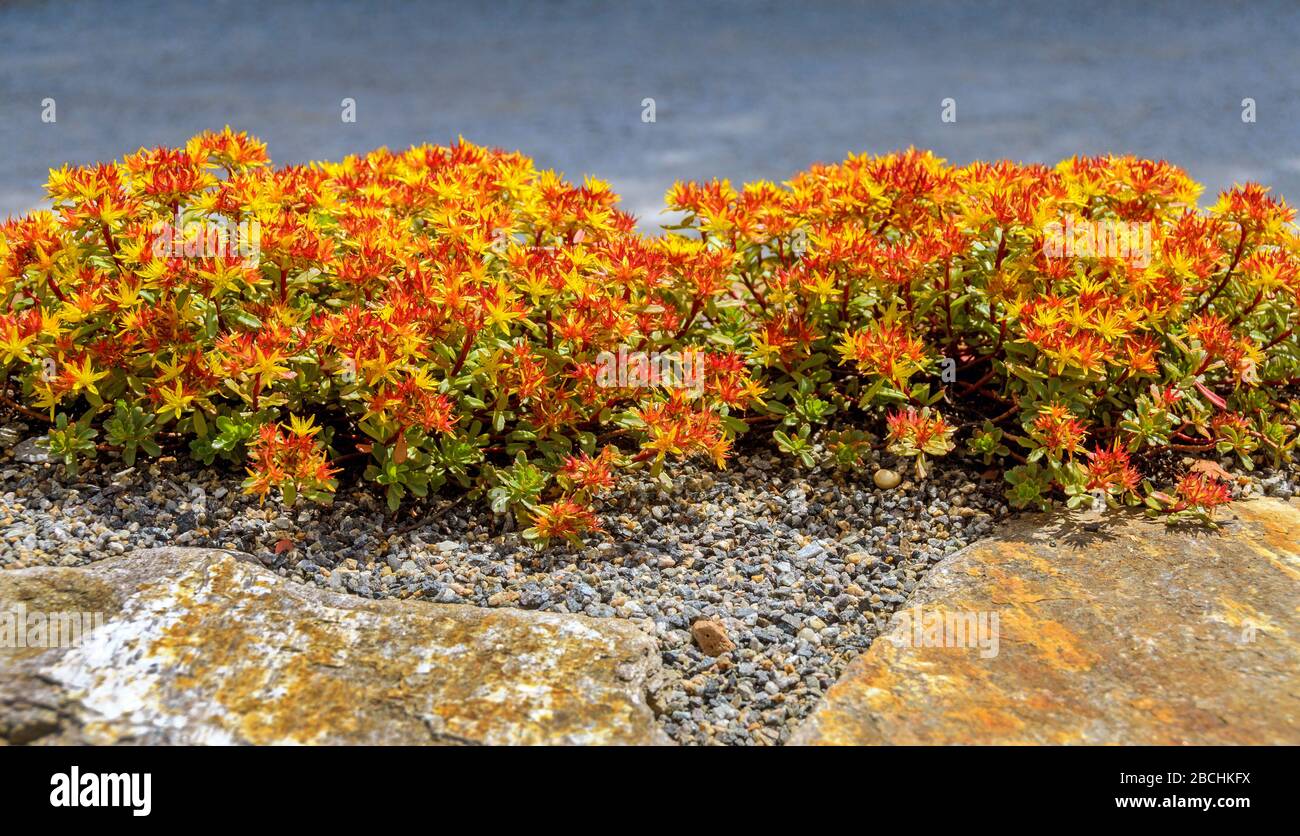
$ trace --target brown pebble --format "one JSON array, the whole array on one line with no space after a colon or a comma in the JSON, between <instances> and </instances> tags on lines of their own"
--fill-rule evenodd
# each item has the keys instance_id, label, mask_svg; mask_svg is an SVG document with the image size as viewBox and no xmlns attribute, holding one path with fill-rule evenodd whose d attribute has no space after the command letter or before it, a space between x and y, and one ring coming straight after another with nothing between
<instances>
[{"instance_id":1,"label":"brown pebble","mask_svg":"<svg viewBox=\"0 0 1300 836\"><path fill-rule=\"evenodd\" d=\"M736 645L728 636L722 623L714 620L701 619L691 624L691 633L696 643L704 654L711 656L718 656L734 649Z\"/></svg>"}]
</instances>

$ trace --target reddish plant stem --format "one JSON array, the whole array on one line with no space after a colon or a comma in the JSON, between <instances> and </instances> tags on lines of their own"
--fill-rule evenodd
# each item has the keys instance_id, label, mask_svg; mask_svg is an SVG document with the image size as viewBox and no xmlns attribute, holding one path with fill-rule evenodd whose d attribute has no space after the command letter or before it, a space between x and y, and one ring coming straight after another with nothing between
<instances>
[{"instance_id":1,"label":"reddish plant stem","mask_svg":"<svg viewBox=\"0 0 1300 836\"><path fill-rule=\"evenodd\" d=\"M999 335L989 353L977 356L958 367L958 371L963 371L973 367L985 361L991 361L997 357L1004 342L1007 327L1005 320L999 320Z\"/></svg>"},{"instance_id":2,"label":"reddish plant stem","mask_svg":"<svg viewBox=\"0 0 1300 836\"><path fill-rule=\"evenodd\" d=\"M66 304L68 300L60 290L55 282L52 274L47 274L46 280L49 288L60 301Z\"/></svg>"},{"instance_id":3,"label":"reddish plant stem","mask_svg":"<svg viewBox=\"0 0 1300 836\"><path fill-rule=\"evenodd\" d=\"M843 271L841 286L841 301L839 311L839 322L842 323L846 321L847 317L847 311L852 288L852 279L847 271Z\"/></svg>"},{"instance_id":4,"label":"reddish plant stem","mask_svg":"<svg viewBox=\"0 0 1300 836\"><path fill-rule=\"evenodd\" d=\"M688 314L681 327L676 335L675 339L681 339L689 329L698 313L702 303L702 295L696 295Z\"/></svg>"},{"instance_id":5,"label":"reddish plant stem","mask_svg":"<svg viewBox=\"0 0 1300 836\"><path fill-rule=\"evenodd\" d=\"M1007 254L1006 234L1005 230L999 230L999 242L995 257L995 261L993 267L993 273L995 274L1000 271L1000 268Z\"/></svg>"},{"instance_id":6,"label":"reddish plant stem","mask_svg":"<svg viewBox=\"0 0 1300 836\"><path fill-rule=\"evenodd\" d=\"M1294 333L1294 328L1289 328L1262 347L1262 351L1266 351L1286 339Z\"/></svg>"},{"instance_id":7,"label":"reddish plant stem","mask_svg":"<svg viewBox=\"0 0 1300 836\"><path fill-rule=\"evenodd\" d=\"M995 417L988 419L991 423L996 424L1016 414L1019 410L1019 404L1014 404L1004 412Z\"/></svg>"},{"instance_id":8,"label":"reddish plant stem","mask_svg":"<svg viewBox=\"0 0 1300 836\"><path fill-rule=\"evenodd\" d=\"M1001 404L1012 406L1013 402L1002 396L980 387L969 394L978 395Z\"/></svg>"},{"instance_id":9,"label":"reddish plant stem","mask_svg":"<svg viewBox=\"0 0 1300 836\"><path fill-rule=\"evenodd\" d=\"M945 260L943 277L944 277L943 289L945 308L945 329L950 352L955 344L952 323L951 273L951 258Z\"/></svg>"},{"instance_id":10,"label":"reddish plant stem","mask_svg":"<svg viewBox=\"0 0 1300 836\"><path fill-rule=\"evenodd\" d=\"M995 370L990 368L981 378L973 383L962 383L962 390L964 394L968 394L974 391L980 390L983 385L991 380L994 376Z\"/></svg>"},{"instance_id":11,"label":"reddish plant stem","mask_svg":"<svg viewBox=\"0 0 1300 836\"><path fill-rule=\"evenodd\" d=\"M0 392L0 402L22 414L27 417L42 421L47 424L54 423L44 414L31 409L20 403L12 399L6 394Z\"/></svg>"},{"instance_id":12,"label":"reddish plant stem","mask_svg":"<svg viewBox=\"0 0 1300 836\"><path fill-rule=\"evenodd\" d=\"M763 295L758 292L746 272L742 272L740 275L742 282L749 291L751 295L758 304L763 313L767 314L767 307Z\"/></svg>"},{"instance_id":13,"label":"reddish plant stem","mask_svg":"<svg viewBox=\"0 0 1300 836\"><path fill-rule=\"evenodd\" d=\"M1193 311L1193 315L1199 314L1208 307L1211 302L1221 293L1229 282L1243 252L1247 234L1244 226L1242 226L1239 241L1225 275L1207 298Z\"/></svg>"},{"instance_id":14,"label":"reddish plant stem","mask_svg":"<svg viewBox=\"0 0 1300 836\"><path fill-rule=\"evenodd\" d=\"M111 259L119 276L125 275L125 271L120 263L117 248L112 236L111 231L107 223L101 220L100 225L101 230L105 244Z\"/></svg>"},{"instance_id":15,"label":"reddish plant stem","mask_svg":"<svg viewBox=\"0 0 1300 836\"><path fill-rule=\"evenodd\" d=\"M1262 300L1264 291L1260 290L1249 305L1237 314L1229 324L1229 329L1233 328L1237 325L1257 307Z\"/></svg>"},{"instance_id":16,"label":"reddish plant stem","mask_svg":"<svg viewBox=\"0 0 1300 836\"><path fill-rule=\"evenodd\" d=\"M474 338L474 332L471 330L467 330L456 360L453 367L450 372L449 377L454 378L461 370L466 360Z\"/></svg>"},{"instance_id":17,"label":"reddish plant stem","mask_svg":"<svg viewBox=\"0 0 1300 836\"><path fill-rule=\"evenodd\" d=\"M1007 330L1007 324L1005 319L999 319L999 332L997 340L989 357L996 357L999 353L1004 343Z\"/></svg>"}]
</instances>

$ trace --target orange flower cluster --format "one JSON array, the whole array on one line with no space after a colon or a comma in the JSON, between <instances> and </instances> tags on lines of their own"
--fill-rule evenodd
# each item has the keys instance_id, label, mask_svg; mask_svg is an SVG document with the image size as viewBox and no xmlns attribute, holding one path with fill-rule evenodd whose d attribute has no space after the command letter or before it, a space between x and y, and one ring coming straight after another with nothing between
<instances>
[{"instance_id":1,"label":"orange flower cluster","mask_svg":"<svg viewBox=\"0 0 1300 836\"><path fill-rule=\"evenodd\" d=\"M1129 453L1120 446L1094 451L1085 451L1088 459L1086 489L1090 491L1099 490L1109 495L1123 495L1133 492L1138 488L1140 477L1133 465Z\"/></svg>"},{"instance_id":2,"label":"orange flower cluster","mask_svg":"<svg viewBox=\"0 0 1300 836\"><path fill-rule=\"evenodd\" d=\"M923 479L925 475L925 455L944 456L954 448L952 437L956 429L949 425L941 415L933 414L928 407L919 410L910 407L904 410L894 412L887 417L887 441L891 452L904 457L915 457L917 476Z\"/></svg>"},{"instance_id":3,"label":"orange flower cluster","mask_svg":"<svg viewBox=\"0 0 1300 836\"><path fill-rule=\"evenodd\" d=\"M903 388L911 376L926 367L926 345L919 339L907 333L901 324L878 322L856 332L845 331L841 342L837 349L844 360L856 362L858 373L883 377L894 387Z\"/></svg>"},{"instance_id":4,"label":"orange flower cluster","mask_svg":"<svg viewBox=\"0 0 1300 836\"><path fill-rule=\"evenodd\" d=\"M573 488L591 495L605 492L614 488L614 471L619 459L617 448L611 445L603 448L598 456L592 456L585 452L581 452L576 456L567 456L557 473L558 478L563 482L567 481Z\"/></svg>"},{"instance_id":5,"label":"orange flower cluster","mask_svg":"<svg viewBox=\"0 0 1300 836\"><path fill-rule=\"evenodd\" d=\"M1189 473L1182 478L1176 488L1177 502L1174 507L1175 512L1190 509L1207 511L1230 501L1230 495L1228 487L1224 482L1210 475L1202 473Z\"/></svg>"},{"instance_id":6,"label":"orange flower cluster","mask_svg":"<svg viewBox=\"0 0 1300 836\"><path fill-rule=\"evenodd\" d=\"M318 499L333 492L337 481L333 477L339 471L329 465L324 448L316 437L320 430L310 419L302 420L294 416L287 431L281 424L266 424L260 427L248 450L250 465L245 486L247 491L264 499L273 488L280 489L290 504L297 495Z\"/></svg>"},{"instance_id":7,"label":"orange flower cluster","mask_svg":"<svg viewBox=\"0 0 1300 836\"><path fill-rule=\"evenodd\" d=\"M1087 434L1083 424L1076 419L1062 403L1051 403L1040 407L1038 415L1033 419L1030 428L1030 435L1036 445L1036 450L1042 450L1049 459L1056 461L1079 454L1082 450L1082 444Z\"/></svg>"},{"instance_id":8,"label":"orange flower cluster","mask_svg":"<svg viewBox=\"0 0 1300 836\"><path fill-rule=\"evenodd\" d=\"M554 539L572 540L582 533L602 530L599 522L589 508L568 498L562 498L555 501L540 505L532 515L533 524L529 533L542 542Z\"/></svg>"}]
</instances>

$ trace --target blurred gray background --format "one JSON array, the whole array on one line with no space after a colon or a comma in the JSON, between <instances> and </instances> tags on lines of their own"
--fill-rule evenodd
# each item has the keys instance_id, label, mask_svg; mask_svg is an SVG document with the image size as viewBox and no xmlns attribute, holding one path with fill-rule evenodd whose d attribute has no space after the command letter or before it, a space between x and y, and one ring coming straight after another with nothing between
<instances>
[{"instance_id":1,"label":"blurred gray background","mask_svg":"<svg viewBox=\"0 0 1300 836\"><path fill-rule=\"evenodd\" d=\"M178 144L195 132L228 124L264 138L277 164L335 157L376 147L466 139L521 150L575 178L587 172L609 179L647 226L656 224L664 190L677 178L785 179L810 162L839 160L848 151L885 152L915 143L961 164L980 157L1050 162L1077 153L1126 152L1168 159L1184 166L1213 192L1245 179L1258 179L1294 201L1300 196L1300 4L1207 2L844 3L675 0L611 3L557 0L530 2L331 2L214 0L194 3L120 2L11 2L0 4L0 217L40 206L47 167L117 157L143 145ZM948 96L957 101L957 123L940 122L940 102ZM357 100L357 123L341 123L340 100ZM57 100L57 123L41 123L41 100ZM1257 123L1242 123L1241 99L1256 99ZM642 123L642 101L655 98L657 122Z\"/></svg>"}]
</instances>

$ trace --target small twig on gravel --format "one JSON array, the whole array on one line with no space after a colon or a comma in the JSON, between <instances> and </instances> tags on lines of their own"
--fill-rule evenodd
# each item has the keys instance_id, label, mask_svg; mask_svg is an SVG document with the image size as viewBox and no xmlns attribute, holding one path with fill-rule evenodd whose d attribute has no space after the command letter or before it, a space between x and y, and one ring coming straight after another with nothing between
<instances>
[{"instance_id":1,"label":"small twig on gravel","mask_svg":"<svg viewBox=\"0 0 1300 836\"><path fill-rule=\"evenodd\" d=\"M0 402L24 416L50 424L54 423L49 417L42 413L32 410L9 397L6 393L0 392Z\"/></svg>"}]
</instances>

